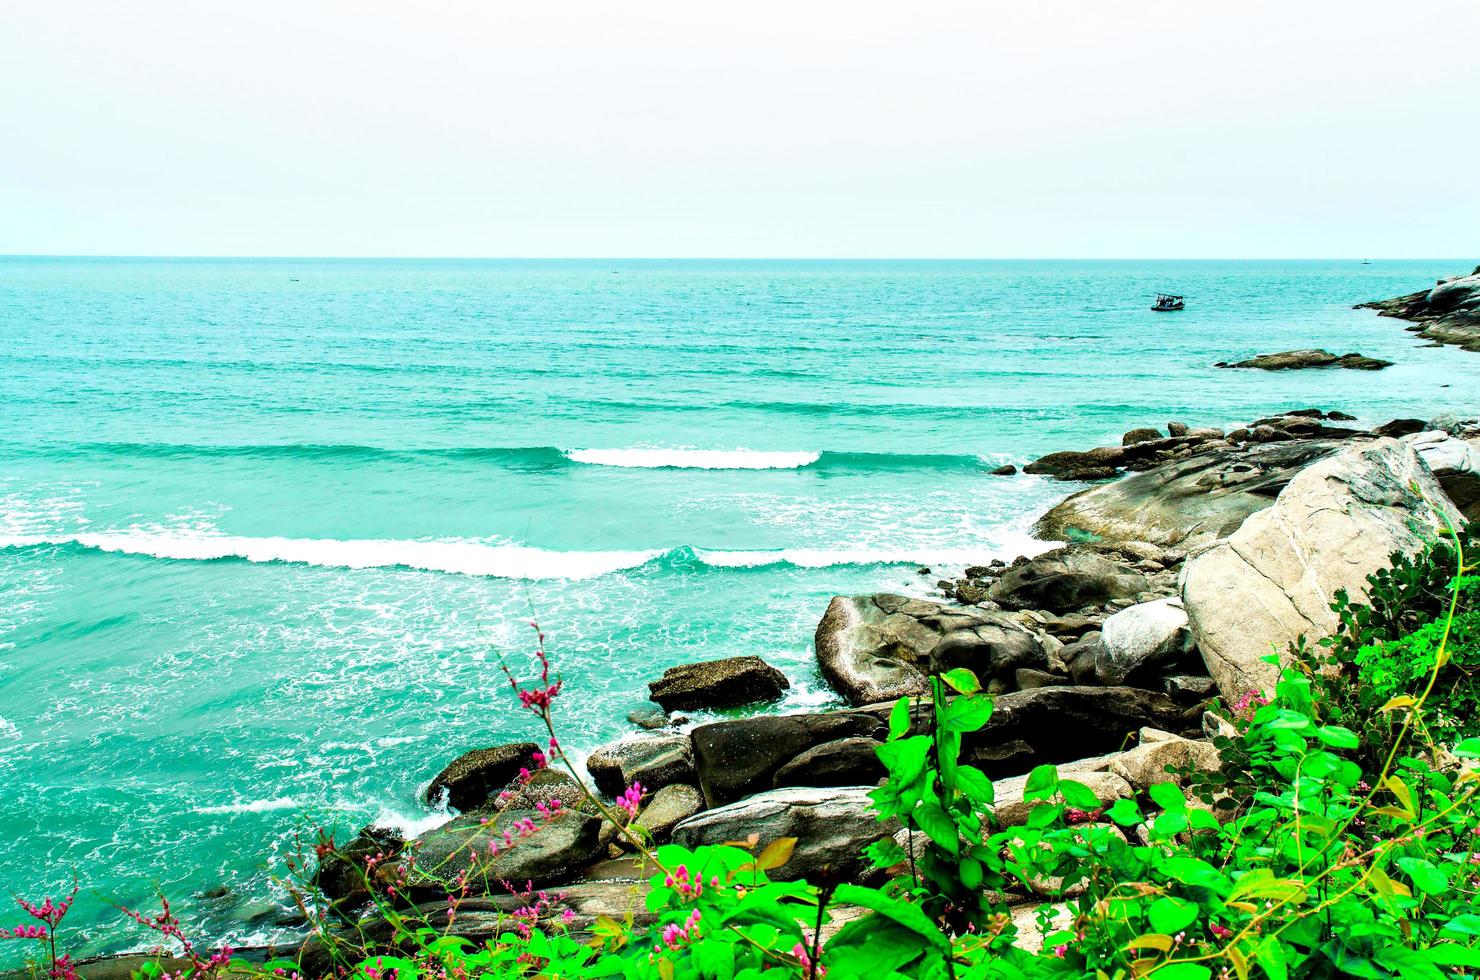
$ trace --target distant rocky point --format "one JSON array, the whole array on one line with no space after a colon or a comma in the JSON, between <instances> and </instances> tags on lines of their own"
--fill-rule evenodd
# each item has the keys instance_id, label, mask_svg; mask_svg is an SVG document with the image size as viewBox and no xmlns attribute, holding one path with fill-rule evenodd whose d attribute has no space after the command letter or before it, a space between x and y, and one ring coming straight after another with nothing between
<instances>
[{"instance_id":1,"label":"distant rocky point","mask_svg":"<svg viewBox=\"0 0 1480 980\"><path fill-rule=\"evenodd\" d=\"M1322 349L1303 349L1270 354L1263 354L1238 362L1217 362L1214 367L1224 368L1275 370L1286 370L1333 367L1360 370L1378 370L1390 366L1393 362L1365 356L1358 353L1349 353L1339 356Z\"/></svg>"},{"instance_id":2,"label":"distant rocky point","mask_svg":"<svg viewBox=\"0 0 1480 980\"><path fill-rule=\"evenodd\" d=\"M1438 281L1434 287L1404 296L1361 304L1357 308L1376 309L1380 315L1412 321L1415 325L1409 328L1420 336L1439 344L1455 345L1471 351L1480 351L1480 265L1469 275Z\"/></svg>"}]
</instances>

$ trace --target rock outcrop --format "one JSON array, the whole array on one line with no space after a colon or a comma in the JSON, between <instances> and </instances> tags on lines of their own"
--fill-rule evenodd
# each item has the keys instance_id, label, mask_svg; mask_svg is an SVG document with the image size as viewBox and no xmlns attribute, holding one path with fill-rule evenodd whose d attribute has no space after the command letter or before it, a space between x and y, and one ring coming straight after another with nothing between
<instances>
[{"instance_id":1,"label":"rock outcrop","mask_svg":"<svg viewBox=\"0 0 1480 980\"><path fill-rule=\"evenodd\" d=\"M1183 568L1182 596L1194 638L1223 695L1233 699L1250 690L1273 688L1280 669L1261 660L1273 652L1286 658L1289 645L1303 634L1311 642L1329 634L1338 623L1329 605L1336 590L1344 588L1355 601L1365 595L1367 575L1386 565L1392 552L1415 552L1436 536L1438 508L1455 522L1461 518L1430 471L1410 445L1387 439L1345 450L1298 473L1270 507L1248 518L1230 537L1189 558Z\"/></svg>"},{"instance_id":2,"label":"rock outcrop","mask_svg":"<svg viewBox=\"0 0 1480 980\"><path fill-rule=\"evenodd\" d=\"M409 883L413 891L453 891L464 873L474 892L487 893L501 891L500 881L533 882L535 887L572 880L580 869L594 858L598 851L600 819L572 810L546 823L539 811L508 808L489 818L487 814L468 813L417 838L417 861ZM544 824L536 833L520 838L513 846L503 847L504 833L525 819ZM492 853L490 843L500 843L499 853Z\"/></svg>"},{"instance_id":3,"label":"rock outcrop","mask_svg":"<svg viewBox=\"0 0 1480 980\"><path fill-rule=\"evenodd\" d=\"M1111 542L1143 541L1166 547L1189 547L1232 534L1249 516L1271 505L1275 497L1303 467L1340 449L1343 443L1328 439L1290 440L1235 446L1226 443L1142 473L1134 474L1110 484L1079 491L1045 513L1032 528L1035 535L1048 540L1085 537Z\"/></svg>"},{"instance_id":4,"label":"rock outcrop","mask_svg":"<svg viewBox=\"0 0 1480 980\"><path fill-rule=\"evenodd\" d=\"M640 783L646 791L651 792L674 783L694 783L696 779L690 740L687 734L676 733L628 738L600 747L587 758L587 768L598 791L610 797L616 796L634 783Z\"/></svg>"},{"instance_id":5,"label":"rock outcrop","mask_svg":"<svg viewBox=\"0 0 1480 980\"><path fill-rule=\"evenodd\" d=\"M1430 430L1404 437L1434 474L1438 482L1450 499L1466 518L1473 521L1480 516L1480 439L1463 439L1455 437L1446 432Z\"/></svg>"},{"instance_id":6,"label":"rock outcrop","mask_svg":"<svg viewBox=\"0 0 1480 980\"><path fill-rule=\"evenodd\" d=\"M721 806L774 787L778 772L808 751L827 744L855 738L882 740L887 734L887 724L881 716L863 711L848 711L746 718L699 726L691 732L700 787L709 806Z\"/></svg>"},{"instance_id":7,"label":"rock outcrop","mask_svg":"<svg viewBox=\"0 0 1480 980\"><path fill-rule=\"evenodd\" d=\"M1157 665L1182 658L1194 649L1187 616L1178 597L1169 597L1136 605L1109 616L1101 627L1101 644L1095 663L1095 674L1102 683L1109 685L1122 684L1129 678Z\"/></svg>"},{"instance_id":8,"label":"rock outcrop","mask_svg":"<svg viewBox=\"0 0 1480 980\"><path fill-rule=\"evenodd\" d=\"M1058 613L1075 611L1113 599L1128 599L1146 590L1149 584L1145 576L1088 548L1072 545L1051 551L1005 571L988 590L988 598L1005 608L1019 610L1034 609Z\"/></svg>"},{"instance_id":9,"label":"rock outcrop","mask_svg":"<svg viewBox=\"0 0 1480 980\"><path fill-rule=\"evenodd\" d=\"M1480 266L1471 275L1441 280L1432 288L1392 299L1360 304L1358 308L1371 308L1383 315L1412 321L1419 336L1438 343L1456 345L1471 351L1480 351Z\"/></svg>"},{"instance_id":10,"label":"rock outcrop","mask_svg":"<svg viewBox=\"0 0 1480 980\"><path fill-rule=\"evenodd\" d=\"M525 742L508 744L466 752L451 762L432 780L424 795L425 802L434 805L445 797L447 805L462 811L468 811L483 805L518 776L521 769L535 770L539 767L534 755L542 750L538 744Z\"/></svg>"},{"instance_id":11,"label":"rock outcrop","mask_svg":"<svg viewBox=\"0 0 1480 980\"><path fill-rule=\"evenodd\" d=\"M1321 349L1303 349L1270 354L1263 354L1238 362L1218 362L1214 367L1236 369L1285 370L1334 367L1359 370L1378 370L1390 366L1393 362L1369 357L1356 353L1337 355Z\"/></svg>"},{"instance_id":12,"label":"rock outcrop","mask_svg":"<svg viewBox=\"0 0 1480 980\"><path fill-rule=\"evenodd\" d=\"M890 594L833 597L815 632L815 649L820 671L831 686L853 705L864 704L922 694L927 688L924 672L913 665L925 662L942 632L928 624L931 618L945 611L937 604Z\"/></svg>"},{"instance_id":13,"label":"rock outcrop","mask_svg":"<svg viewBox=\"0 0 1480 980\"><path fill-rule=\"evenodd\" d=\"M866 787L822 789L790 788L773 790L696 815L679 823L673 832L673 841L687 848L744 840L755 833L760 848L778 838L791 837L798 839L791 856L783 866L767 873L773 880L825 880L862 881L877 875L861 851L870 844L899 831L898 821L878 821Z\"/></svg>"},{"instance_id":14,"label":"rock outcrop","mask_svg":"<svg viewBox=\"0 0 1480 980\"><path fill-rule=\"evenodd\" d=\"M666 670L660 679L649 684L650 696L665 712L734 707L779 699L791 684L781 672L757 656L742 656L676 666Z\"/></svg>"}]
</instances>

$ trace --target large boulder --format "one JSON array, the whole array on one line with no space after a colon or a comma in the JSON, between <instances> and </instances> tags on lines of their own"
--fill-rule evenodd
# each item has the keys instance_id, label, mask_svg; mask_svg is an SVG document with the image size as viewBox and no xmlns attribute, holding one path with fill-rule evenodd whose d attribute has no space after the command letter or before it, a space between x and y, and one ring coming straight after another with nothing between
<instances>
[{"instance_id":1,"label":"large boulder","mask_svg":"<svg viewBox=\"0 0 1480 980\"><path fill-rule=\"evenodd\" d=\"M1208 741L1190 739L1153 729L1143 729L1140 735L1140 743L1136 747L1110 757L1109 771L1124 780L1137 792L1144 792L1153 784L1178 780L1168 768L1184 770L1190 767L1207 772L1218 771L1221 761L1219 751Z\"/></svg>"},{"instance_id":2,"label":"large boulder","mask_svg":"<svg viewBox=\"0 0 1480 980\"><path fill-rule=\"evenodd\" d=\"M870 861L861 854L865 847L900 830L897 820L881 822L876 817L867 787L839 788L789 788L772 790L689 818L679 823L672 833L674 842L688 848L744 840L755 833L760 848L779 838L790 837L798 840L788 862L767 874L775 880L823 880L860 881L875 876Z\"/></svg>"},{"instance_id":3,"label":"large boulder","mask_svg":"<svg viewBox=\"0 0 1480 980\"><path fill-rule=\"evenodd\" d=\"M889 594L833 598L817 629L815 639L819 668L830 684L854 706L927 693L927 673L966 665L983 677L1009 677L1017 668L1042 666L1047 655L1039 625L1019 614L1006 614L968 606L951 606Z\"/></svg>"},{"instance_id":4,"label":"large boulder","mask_svg":"<svg viewBox=\"0 0 1480 980\"><path fill-rule=\"evenodd\" d=\"M533 756L542 750L539 745L529 742L521 742L474 750L463 754L448 764L431 782L423 796L429 805L436 805L445 798L446 804L460 811L468 811L481 806L503 789L524 769L534 770L540 767Z\"/></svg>"},{"instance_id":5,"label":"large boulder","mask_svg":"<svg viewBox=\"0 0 1480 980\"><path fill-rule=\"evenodd\" d=\"M1480 515L1480 441L1460 439L1442 431L1426 431L1402 438L1422 457L1450 499L1469 521Z\"/></svg>"},{"instance_id":6,"label":"large boulder","mask_svg":"<svg viewBox=\"0 0 1480 980\"><path fill-rule=\"evenodd\" d=\"M535 809L541 806L553 808L576 808L592 812L599 812L588 798L585 788L570 774L560 769L547 768L533 771L528 779L515 779L488 804L492 809L499 810L508 808Z\"/></svg>"},{"instance_id":7,"label":"large boulder","mask_svg":"<svg viewBox=\"0 0 1480 980\"><path fill-rule=\"evenodd\" d=\"M815 632L815 649L821 673L832 687L854 705L923 694L928 688L924 672L913 665L927 663L928 655L940 637L940 632L927 626L922 620L942 609L939 605L896 595L882 594L833 597Z\"/></svg>"},{"instance_id":8,"label":"large boulder","mask_svg":"<svg viewBox=\"0 0 1480 980\"><path fill-rule=\"evenodd\" d=\"M963 742L972 761L993 777L1016 775L1043 763L1060 764L1118 750L1128 738L1144 726L1177 732L1197 729L1198 713L1183 707L1167 695L1132 687L1052 686L1012 692L996 698L993 714L981 730L966 736Z\"/></svg>"},{"instance_id":9,"label":"large boulder","mask_svg":"<svg viewBox=\"0 0 1480 980\"><path fill-rule=\"evenodd\" d=\"M416 839L416 862L409 881L414 893L428 890L455 891L463 874L475 893L499 892L501 881L533 882L536 887L568 881L598 853L600 819L573 809L546 823L538 811L507 807L493 816L477 813L464 814ZM530 819L540 826L533 834L520 837L515 825ZM511 846L504 846L505 830L512 831L517 841ZM490 844L498 844L498 853L493 853Z\"/></svg>"},{"instance_id":10,"label":"large boulder","mask_svg":"<svg viewBox=\"0 0 1480 980\"><path fill-rule=\"evenodd\" d=\"M1146 590L1149 584L1144 575L1091 549L1072 545L1051 551L1009 569L993 583L988 592L989 599L1008 609L1036 609L1054 612L1067 612L1117 599L1130 598Z\"/></svg>"},{"instance_id":11,"label":"large boulder","mask_svg":"<svg viewBox=\"0 0 1480 980\"><path fill-rule=\"evenodd\" d=\"M876 753L884 742L859 735L821 744L801 753L777 770L772 780L775 787L798 786L822 787L853 786L875 784L886 776L886 769Z\"/></svg>"},{"instance_id":12,"label":"large boulder","mask_svg":"<svg viewBox=\"0 0 1480 980\"><path fill-rule=\"evenodd\" d=\"M599 792L613 798L634 783L640 783L645 791L651 792L670 784L695 782L695 770L689 735L679 733L658 735L646 735L624 739L598 748L587 758L587 768Z\"/></svg>"},{"instance_id":13,"label":"large boulder","mask_svg":"<svg viewBox=\"0 0 1480 980\"><path fill-rule=\"evenodd\" d=\"M829 712L825 713L757 717L720 722L696 727L691 734L699 784L709 807L721 806L773 787L776 774L796 758L817 746L850 738L860 737L878 740L887 736L887 724L883 718L868 712ZM788 778L795 779L804 774L793 769Z\"/></svg>"},{"instance_id":14,"label":"large boulder","mask_svg":"<svg viewBox=\"0 0 1480 980\"><path fill-rule=\"evenodd\" d=\"M791 685L781 672L757 656L741 656L677 666L667 669L659 680L649 684L652 699L668 712L733 707L778 699Z\"/></svg>"},{"instance_id":15,"label":"large boulder","mask_svg":"<svg viewBox=\"0 0 1480 980\"><path fill-rule=\"evenodd\" d=\"M1233 533L1248 516L1270 506L1281 489L1307 464L1339 450L1344 443L1325 438L1238 446L1223 444L1112 483L1078 492L1050 510L1033 526L1033 534L1045 540L1060 540L1085 537L1110 542L1142 541L1166 547L1193 547Z\"/></svg>"},{"instance_id":16,"label":"large boulder","mask_svg":"<svg viewBox=\"0 0 1480 980\"><path fill-rule=\"evenodd\" d=\"M1334 593L1343 588L1355 602L1366 596L1367 576L1386 565L1392 552L1414 553L1436 537L1440 511L1455 523L1462 519L1414 448L1395 440L1384 439L1348 449L1299 473L1280 494L1273 506L1248 518L1230 537L1189 558L1183 568L1182 596L1193 634L1210 672L1225 696L1233 699L1250 690L1272 690L1281 668L1262 661L1273 651L1287 661L1289 646L1302 635L1313 642L1333 632L1339 622L1330 607Z\"/></svg>"},{"instance_id":17,"label":"large boulder","mask_svg":"<svg viewBox=\"0 0 1480 980\"><path fill-rule=\"evenodd\" d=\"M1170 597L1132 606L1110 616L1103 622L1101 634L1102 643L1096 657L1095 674L1101 682L1108 685L1120 685L1138 671L1177 659L1190 652L1193 647L1187 616L1178 597Z\"/></svg>"},{"instance_id":18,"label":"large boulder","mask_svg":"<svg viewBox=\"0 0 1480 980\"><path fill-rule=\"evenodd\" d=\"M684 784L672 784L657 791L643 808L634 821L635 825L648 831L654 841L661 843L669 840L673 829L678 823L703 809L703 796L697 788Z\"/></svg>"}]
</instances>

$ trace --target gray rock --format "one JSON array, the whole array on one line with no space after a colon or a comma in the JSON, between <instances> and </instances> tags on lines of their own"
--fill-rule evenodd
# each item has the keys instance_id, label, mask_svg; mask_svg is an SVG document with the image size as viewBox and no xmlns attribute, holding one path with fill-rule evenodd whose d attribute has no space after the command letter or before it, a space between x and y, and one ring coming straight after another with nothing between
<instances>
[{"instance_id":1,"label":"gray rock","mask_svg":"<svg viewBox=\"0 0 1480 980\"><path fill-rule=\"evenodd\" d=\"M882 739L887 733L887 724L881 716L864 712L828 712L824 713L756 717L699 726L691 732L700 786L708 806L720 806L773 787L775 774L791 761L814 747L852 737Z\"/></svg>"},{"instance_id":2,"label":"gray rock","mask_svg":"<svg viewBox=\"0 0 1480 980\"><path fill-rule=\"evenodd\" d=\"M1176 421L1167 423L1167 429L1169 436L1176 437L1188 435L1189 427L1186 423Z\"/></svg>"},{"instance_id":3,"label":"gray rock","mask_svg":"<svg viewBox=\"0 0 1480 980\"><path fill-rule=\"evenodd\" d=\"M1214 366L1222 368L1238 368L1272 370L1284 370L1335 367L1363 370L1376 370L1389 366L1394 362L1372 358L1356 353L1350 353L1338 356L1322 349L1303 349L1270 354L1262 354L1246 360L1232 363L1220 362Z\"/></svg>"},{"instance_id":4,"label":"gray rock","mask_svg":"<svg viewBox=\"0 0 1480 980\"><path fill-rule=\"evenodd\" d=\"M508 744L470 751L453 760L434 778L423 796L428 805L435 805L445 794L448 806L466 812L481 806L513 780L522 769L539 769L533 755L542 749L533 742Z\"/></svg>"},{"instance_id":5,"label":"gray rock","mask_svg":"<svg viewBox=\"0 0 1480 980\"><path fill-rule=\"evenodd\" d=\"M1381 437L1397 438L1423 432L1427 427L1427 423L1419 419L1395 419L1376 428L1374 434Z\"/></svg>"},{"instance_id":6,"label":"gray rock","mask_svg":"<svg viewBox=\"0 0 1480 980\"><path fill-rule=\"evenodd\" d=\"M1415 322L1418 336L1440 343L1457 345L1472 351L1480 351L1480 268L1474 274L1439 281L1434 287L1401 297L1364 304L1360 307L1377 309L1381 315L1397 317Z\"/></svg>"},{"instance_id":7,"label":"gray rock","mask_svg":"<svg viewBox=\"0 0 1480 980\"><path fill-rule=\"evenodd\" d=\"M599 792L609 797L618 795L635 782L651 792L673 783L695 783L696 777L689 735L680 733L643 736L625 739L600 747L588 757L587 768Z\"/></svg>"},{"instance_id":8,"label":"gray rock","mask_svg":"<svg viewBox=\"0 0 1480 980\"><path fill-rule=\"evenodd\" d=\"M1122 445L1127 447L1138 444L1163 439L1162 433L1154 428L1145 427L1130 430L1123 435Z\"/></svg>"},{"instance_id":9,"label":"gray rock","mask_svg":"<svg viewBox=\"0 0 1480 980\"><path fill-rule=\"evenodd\" d=\"M703 807L703 796L697 788L684 784L671 784L657 791L635 819L635 824L647 830L655 842L662 843L670 839L673 828L681 821L699 812Z\"/></svg>"},{"instance_id":10,"label":"gray rock","mask_svg":"<svg viewBox=\"0 0 1480 980\"><path fill-rule=\"evenodd\" d=\"M1121 684L1138 671L1182 656L1190 652L1193 646L1187 616L1178 598L1170 597L1132 606L1107 618L1102 625L1102 643L1096 658L1095 670L1098 680L1107 685Z\"/></svg>"},{"instance_id":11,"label":"gray rock","mask_svg":"<svg viewBox=\"0 0 1480 980\"><path fill-rule=\"evenodd\" d=\"M1147 587L1146 577L1125 566L1111 561L1090 549L1071 545L1047 553L1008 570L989 588L989 598L1007 609L1040 609L1052 612L1066 612L1101 603L1111 599L1132 597Z\"/></svg>"},{"instance_id":12,"label":"gray rock","mask_svg":"<svg viewBox=\"0 0 1480 980\"><path fill-rule=\"evenodd\" d=\"M1016 466L1012 464L1007 464L997 467L990 471L992 475L1003 476L1009 476L1017 474L1018 471Z\"/></svg>"},{"instance_id":13,"label":"gray rock","mask_svg":"<svg viewBox=\"0 0 1480 980\"><path fill-rule=\"evenodd\" d=\"M741 656L677 666L667 669L659 680L649 684L651 699L667 711L725 708L777 700L791 685L781 672L756 656Z\"/></svg>"},{"instance_id":14,"label":"gray rock","mask_svg":"<svg viewBox=\"0 0 1480 980\"><path fill-rule=\"evenodd\" d=\"M925 625L922 619L943 608L933 603L882 594L873 596L833 597L815 632L815 647L821 673L831 686L853 704L863 704L922 694L927 690L925 675L915 664L927 664L929 652L940 638L940 632Z\"/></svg>"},{"instance_id":15,"label":"gray rock","mask_svg":"<svg viewBox=\"0 0 1480 980\"><path fill-rule=\"evenodd\" d=\"M900 830L898 821L878 821L866 788L779 788L680 821L673 833L673 842L688 848L744 840L753 833L759 837L758 849L783 836L798 839L790 861L767 874L774 880L822 880L865 881L878 876L862 853L865 847Z\"/></svg>"},{"instance_id":16,"label":"gray rock","mask_svg":"<svg viewBox=\"0 0 1480 980\"><path fill-rule=\"evenodd\" d=\"M1427 431L1404 437L1403 441L1407 442L1422 458L1450 499L1469 521L1480 519L1480 440L1466 440L1454 437L1445 432Z\"/></svg>"},{"instance_id":17,"label":"gray rock","mask_svg":"<svg viewBox=\"0 0 1480 980\"><path fill-rule=\"evenodd\" d=\"M1070 685L1072 682L1070 678L1040 670L1024 668L1016 671L1014 677L1016 689L1023 690L1041 687Z\"/></svg>"},{"instance_id":18,"label":"gray rock","mask_svg":"<svg viewBox=\"0 0 1480 980\"><path fill-rule=\"evenodd\" d=\"M1235 698L1252 689L1270 690L1278 679L1279 668L1261 661L1272 650L1287 658L1289 645L1304 634L1311 643L1331 633L1338 623L1329 605L1336 590L1344 588L1355 602L1366 596L1367 576L1387 564L1392 552L1414 553L1435 537L1439 523L1433 508L1444 510L1452 522L1462 519L1413 448L1394 440L1380 440L1346 450L1299 473L1281 493L1273 506L1251 517L1227 539L1189 558L1183 568L1182 597L1197 644L1224 697Z\"/></svg>"},{"instance_id":19,"label":"gray rock","mask_svg":"<svg viewBox=\"0 0 1480 980\"><path fill-rule=\"evenodd\" d=\"M855 736L821 744L804 751L777 770L772 781L775 788L794 786L827 787L869 785L876 784L888 774L877 754L877 749L884 743L872 738Z\"/></svg>"},{"instance_id":20,"label":"gray rock","mask_svg":"<svg viewBox=\"0 0 1480 980\"><path fill-rule=\"evenodd\" d=\"M1301 440L1292 442L1213 449L1106 485L1079 492L1047 512L1034 526L1033 534L1050 541L1087 536L1109 542L1143 541L1167 547L1191 547L1231 534L1248 516L1271 505L1278 492L1306 465L1343 447L1344 443L1333 440Z\"/></svg>"},{"instance_id":21,"label":"gray rock","mask_svg":"<svg viewBox=\"0 0 1480 980\"><path fill-rule=\"evenodd\" d=\"M1109 766L1110 772L1120 777L1138 792L1143 792L1153 784L1178 781L1167 769L1170 765L1183 769L1189 765L1208 772L1216 771L1221 763L1219 751L1208 741L1197 741L1163 732L1155 732L1153 737L1147 737L1147 730L1142 730L1141 745L1113 756Z\"/></svg>"},{"instance_id":22,"label":"gray rock","mask_svg":"<svg viewBox=\"0 0 1480 980\"><path fill-rule=\"evenodd\" d=\"M1203 702L1217 693L1216 684L1210 676L1181 674L1162 677L1161 684L1162 690L1180 703L1193 704Z\"/></svg>"},{"instance_id":23,"label":"gray rock","mask_svg":"<svg viewBox=\"0 0 1480 980\"><path fill-rule=\"evenodd\" d=\"M475 893L486 894L501 891L500 881L532 881L536 887L568 881L597 854L600 819L573 810L539 827L538 831L491 855L489 844L503 841L504 831L525 818L541 823L543 818L537 811L511 808L499 812L489 821L486 814L468 813L418 838L417 860L409 882L414 891L451 889L464 871Z\"/></svg>"},{"instance_id":24,"label":"gray rock","mask_svg":"<svg viewBox=\"0 0 1480 980\"><path fill-rule=\"evenodd\" d=\"M537 805L552 807L558 800L561 807L581 809L593 813L598 812L580 783L569 774L557 769L547 768L534 771L526 782L513 781L489 803L491 809L500 810L512 807L520 809L535 809Z\"/></svg>"}]
</instances>

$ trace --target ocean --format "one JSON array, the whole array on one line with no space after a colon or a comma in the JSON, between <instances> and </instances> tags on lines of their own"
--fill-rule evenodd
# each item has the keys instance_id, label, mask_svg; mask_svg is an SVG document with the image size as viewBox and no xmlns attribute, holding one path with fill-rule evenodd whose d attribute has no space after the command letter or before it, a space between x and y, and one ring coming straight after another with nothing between
<instances>
[{"instance_id":1,"label":"ocean","mask_svg":"<svg viewBox=\"0 0 1480 980\"><path fill-rule=\"evenodd\" d=\"M0 840L0 889L29 897L84 887L69 926L81 952L148 944L109 904L149 905L162 890L202 940L259 941L281 933L281 856L323 824L346 836L372 819L414 830L444 817L418 803L424 784L458 752L536 734L514 703L498 664L527 665L537 618L566 682L557 712L567 745L579 754L632 729L624 716L645 704L647 682L675 663L754 653L780 668L793 683L781 711L834 705L812 662L811 636L831 594L887 590L921 594L964 565L1041 549L1026 533L1036 515L1077 486L988 471L1056 450L1116 443L1125 429L1172 420L1221 426L1305 405L1346 411L1369 423L1480 408L1480 357L1420 346L1401 324L1351 305L1414 290L1471 266L1461 261L1312 262L179 260L0 258ZM1213 362L1305 346L1393 359L1385 372L1214 370ZM1156 315L1147 308L1157 290L1187 294L1186 312Z\"/></svg>"}]
</instances>

